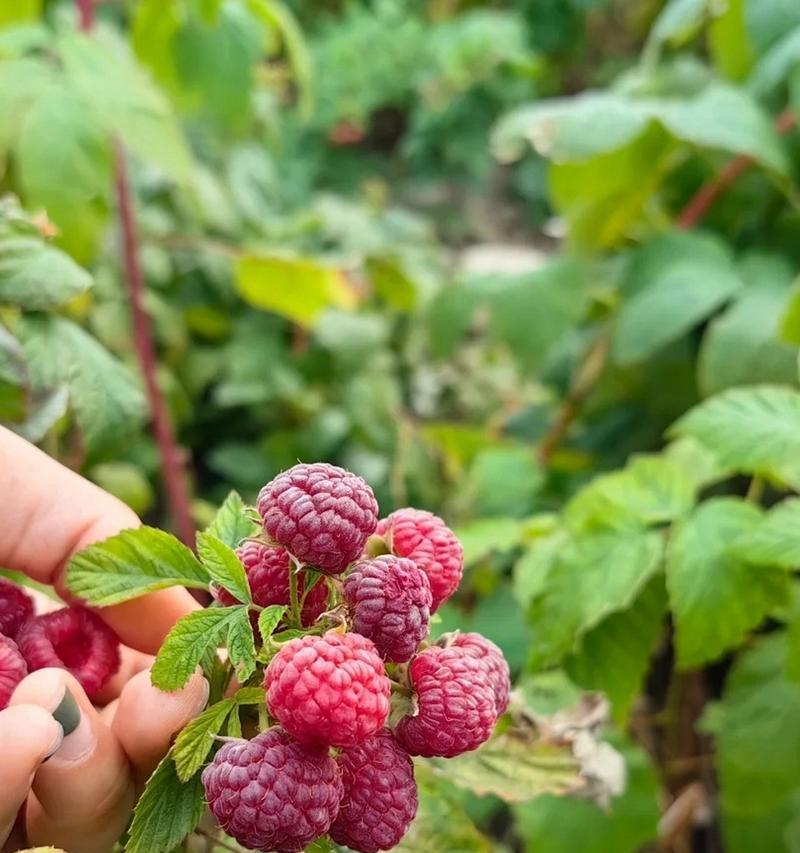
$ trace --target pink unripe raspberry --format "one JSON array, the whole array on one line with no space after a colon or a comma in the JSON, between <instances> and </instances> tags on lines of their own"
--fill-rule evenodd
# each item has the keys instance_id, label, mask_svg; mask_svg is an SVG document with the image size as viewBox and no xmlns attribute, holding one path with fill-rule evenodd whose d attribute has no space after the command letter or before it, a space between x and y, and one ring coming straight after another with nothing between
<instances>
[{"instance_id":1,"label":"pink unripe raspberry","mask_svg":"<svg viewBox=\"0 0 800 853\"><path fill-rule=\"evenodd\" d=\"M410 560L387 555L358 562L346 577L344 588L344 597L349 609L354 631L371 639L384 659L394 662L409 661L428 632L432 599L430 584L424 572Z\"/></svg>"},{"instance_id":2,"label":"pink unripe raspberry","mask_svg":"<svg viewBox=\"0 0 800 853\"><path fill-rule=\"evenodd\" d=\"M418 803L418 795L412 762L408 755L397 743L390 731L383 729L356 747L343 750L336 760L341 770L344 792L341 809L330 830L330 836L337 843L360 853L375 853L396 847L407 831L416 814Z\"/></svg>"},{"instance_id":3,"label":"pink unripe raspberry","mask_svg":"<svg viewBox=\"0 0 800 853\"><path fill-rule=\"evenodd\" d=\"M120 663L119 641L115 633L94 613L83 607L70 607L36 617L26 623L18 634L17 641L20 650L31 672L47 667L58 667L68 670L79 682L89 697L93 697L119 669Z\"/></svg>"},{"instance_id":4,"label":"pink unripe raspberry","mask_svg":"<svg viewBox=\"0 0 800 853\"><path fill-rule=\"evenodd\" d=\"M286 644L271 661L264 676L269 711L292 736L303 742L333 746L352 747L364 740L383 726L388 716L391 685L374 644L368 639L357 634L340 634L330 631L321 637L310 635L295 639Z\"/></svg>"},{"instance_id":5,"label":"pink unripe raspberry","mask_svg":"<svg viewBox=\"0 0 800 853\"><path fill-rule=\"evenodd\" d=\"M489 738L497 719L494 693L485 669L481 662L460 648L430 647L413 658L409 671L417 705L417 714L404 716L397 726L396 735L399 742L411 755L452 757L477 748Z\"/></svg>"},{"instance_id":6,"label":"pink unripe raspberry","mask_svg":"<svg viewBox=\"0 0 800 853\"><path fill-rule=\"evenodd\" d=\"M377 533L385 539L390 551L395 555L413 560L426 574L430 582L433 598L432 613L452 596L459 584L463 573L464 563L463 549L456 536L439 517L429 512L412 508L404 508L396 511L378 524Z\"/></svg>"},{"instance_id":7,"label":"pink unripe raspberry","mask_svg":"<svg viewBox=\"0 0 800 853\"><path fill-rule=\"evenodd\" d=\"M223 830L248 849L295 853L327 832L339 809L342 797L342 782L337 765L324 749L299 744L280 728L273 728L248 741L228 742L218 751L212 763L203 771L202 778L208 805Z\"/></svg>"},{"instance_id":8,"label":"pink unripe raspberry","mask_svg":"<svg viewBox=\"0 0 800 853\"><path fill-rule=\"evenodd\" d=\"M11 639L15 638L21 626L33 616L34 611L33 600L23 589L5 578L0 578L0 633Z\"/></svg>"},{"instance_id":9,"label":"pink unripe raspberry","mask_svg":"<svg viewBox=\"0 0 800 853\"><path fill-rule=\"evenodd\" d=\"M275 542L287 549L299 562L332 576L343 572L350 563L361 555L365 542L376 528L378 508L373 492L363 479L336 466L324 463L297 465L279 475L260 490L257 505L266 534Z\"/></svg>"},{"instance_id":10,"label":"pink unripe raspberry","mask_svg":"<svg viewBox=\"0 0 800 853\"><path fill-rule=\"evenodd\" d=\"M508 708L511 688L509 667L500 648L490 640L480 634L472 632L444 635L439 641L439 645L446 647L454 647L463 649L466 653L480 661L485 669L494 693L496 708L498 716L504 714Z\"/></svg>"},{"instance_id":11,"label":"pink unripe raspberry","mask_svg":"<svg viewBox=\"0 0 800 853\"><path fill-rule=\"evenodd\" d=\"M290 594L289 573L292 569L288 552L283 548L271 546L253 541L249 541L240 546L236 552L244 566L254 603L261 607L290 604ZM306 597L302 612L303 625L307 627L312 625L327 607L328 588L324 582L318 581ZM226 606L234 605L239 603L232 594L223 588L215 588L213 592L216 599ZM298 594L302 600L305 589L305 572L300 572L298 579Z\"/></svg>"},{"instance_id":12,"label":"pink unripe raspberry","mask_svg":"<svg viewBox=\"0 0 800 853\"><path fill-rule=\"evenodd\" d=\"M0 711L6 708L17 685L28 673L26 664L15 642L4 635L0 635Z\"/></svg>"}]
</instances>

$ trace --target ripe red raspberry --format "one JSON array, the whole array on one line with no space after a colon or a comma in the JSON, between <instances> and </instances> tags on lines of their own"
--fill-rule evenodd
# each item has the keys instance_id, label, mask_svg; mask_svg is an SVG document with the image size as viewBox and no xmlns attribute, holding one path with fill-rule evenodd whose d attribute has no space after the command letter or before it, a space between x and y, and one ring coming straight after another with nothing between
<instances>
[{"instance_id":1,"label":"ripe red raspberry","mask_svg":"<svg viewBox=\"0 0 800 853\"><path fill-rule=\"evenodd\" d=\"M425 573L410 560L388 555L358 562L347 576L344 586L344 596L349 608L354 631L371 639L384 659L395 662L409 661L428 632L432 599L429 582Z\"/></svg>"},{"instance_id":2,"label":"ripe red raspberry","mask_svg":"<svg viewBox=\"0 0 800 853\"><path fill-rule=\"evenodd\" d=\"M222 747L202 775L206 798L212 812L222 828L246 848L283 853L296 853L328 830L339 809L342 797L342 782L337 765L324 749L306 746L295 741L281 728L273 728L248 741L229 742Z\"/></svg>"},{"instance_id":3,"label":"ripe red raspberry","mask_svg":"<svg viewBox=\"0 0 800 853\"><path fill-rule=\"evenodd\" d=\"M355 746L383 726L388 716L391 687L382 662L372 641L357 634L340 634L330 631L321 637L311 635L295 639L286 644L271 661L266 672L267 703L270 712L292 736L303 742L346 747Z\"/></svg>"},{"instance_id":4,"label":"ripe red raspberry","mask_svg":"<svg viewBox=\"0 0 800 853\"><path fill-rule=\"evenodd\" d=\"M28 673L26 664L15 642L0 633L0 711L6 708L17 685Z\"/></svg>"},{"instance_id":5,"label":"ripe red raspberry","mask_svg":"<svg viewBox=\"0 0 800 853\"><path fill-rule=\"evenodd\" d=\"M239 547L236 552L244 566L254 603L261 607L290 604L289 572L291 568L289 554L285 549L251 541ZM302 612L303 626L312 626L327 606L328 589L325 583L318 581L306 597ZM232 594L223 588L214 588L214 597L224 605L229 606L239 603ZM302 571L298 578L298 593L301 599L305 590L305 576Z\"/></svg>"},{"instance_id":6,"label":"ripe red raspberry","mask_svg":"<svg viewBox=\"0 0 800 853\"><path fill-rule=\"evenodd\" d=\"M339 574L354 560L360 556L367 538L374 532L377 522L378 507L372 490L361 478L336 466L324 463L297 465L279 475L260 490L257 504L265 531L270 538L284 547L299 561L329 575Z\"/></svg>"},{"instance_id":7,"label":"ripe red raspberry","mask_svg":"<svg viewBox=\"0 0 800 853\"><path fill-rule=\"evenodd\" d=\"M431 647L415 657L410 666L410 675L418 706L416 714L402 717L396 731L398 742L412 755L450 757L475 749L488 739L497 720L497 716L493 690L482 663L462 649Z\"/></svg>"},{"instance_id":8,"label":"ripe red raspberry","mask_svg":"<svg viewBox=\"0 0 800 853\"><path fill-rule=\"evenodd\" d=\"M511 688L509 667L500 648L490 640L480 634L467 632L443 636L439 642L439 646L460 648L483 664L494 692L496 707L498 716L504 714L508 708Z\"/></svg>"},{"instance_id":9,"label":"ripe red raspberry","mask_svg":"<svg viewBox=\"0 0 800 853\"><path fill-rule=\"evenodd\" d=\"M91 699L118 670L120 665L119 641L115 633L94 613L82 607L70 607L33 618L23 626L17 637L19 648L31 672L47 667L58 667L68 670L79 682Z\"/></svg>"},{"instance_id":10,"label":"ripe red raspberry","mask_svg":"<svg viewBox=\"0 0 800 853\"><path fill-rule=\"evenodd\" d=\"M412 761L387 728L355 747L343 750L336 760L341 770L344 792L341 809L330 830L330 836L336 843L364 853L375 853L393 848L400 842L414 818L418 807L418 795Z\"/></svg>"},{"instance_id":11,"label":"ripe red raspberry","mask_svg":"<svg viewBox=\"0 0 800 853\"><path fill-rule=\"evenodd\" d=\"M32 599L23 589L7 579L0 578L0 633L9 638L14 639L22 625L33 616L34 608Z\"/></svg>"},{"instance_id":12,"label":"ripe red raspberry","mask_svg":"<svg viewBox=\"0 0 800 853\"><path fill-rule=\"evenodd\" d=\"M438 516L426 511L408 508L396 511L379 523L376 532L385 538L390 551L395 555L413 560L427 575L431 586L433 601L431 612L435 612L441 605L449 599L459 585L463 573L464 561L462 546L455 535Z\"/></svg>"}]
</instances>

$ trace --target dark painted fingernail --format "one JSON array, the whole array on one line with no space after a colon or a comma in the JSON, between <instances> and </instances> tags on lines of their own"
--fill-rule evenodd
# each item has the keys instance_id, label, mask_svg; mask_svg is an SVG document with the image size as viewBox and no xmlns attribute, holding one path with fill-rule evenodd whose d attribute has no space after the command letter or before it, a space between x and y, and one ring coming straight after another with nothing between
<instances>
[{"instance_id":1,"label":"dark painted fingernail","mask_svg":"<svg viewBox=\"0 0 800 853\"><path fill-rule=\"evenodd\" d=\"M65 737L71 734L78 726L81 720L81 713L77 703L69 689L65 689L64 695L59 705L52 713L53 718L62 726Z\"/></svg>"}]
</instances>

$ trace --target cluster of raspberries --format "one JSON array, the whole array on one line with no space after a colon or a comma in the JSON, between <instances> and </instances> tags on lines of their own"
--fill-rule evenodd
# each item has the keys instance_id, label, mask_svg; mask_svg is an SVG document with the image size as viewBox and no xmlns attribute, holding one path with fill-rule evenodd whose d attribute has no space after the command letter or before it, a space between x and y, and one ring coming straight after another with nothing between
<instances>
[{"instance_id":1,"label":"cluster of raspberries","mask_svg":"<svg viewBox=\"0 0 800 853\"><path fill-rule=\"evenodd\" d=\"M362 479L336 466L320 464L298 465L280 475L261 490L257 506L265 527L263 541L248 541L239 549L256 605L289 604L289 572L297 572L302 595L305 567L333 578L329 602L327 583L319 582L303 597L302 623L309 628L328 607L337 605L344 624L323 634L313 630L282 645L267 666L264 682L268 712L275 725L250 740L227 741L203 773L207 802L222 828L246 848L267 851L299 851L323 834L360 853L388 850L399 844L417 812L417 792L411 756L453 757L484 744L509 703L509 670L500 650L488 639L473 633L446 635L434 643L427 641L432 613L454 594L463 573L463 551L456 537L435 514L404 508L381 520L372 490ZM224 604L234 600L221 590L216 597ZM399 722L389 729L390 709Z\"/></svg>"},{"instance_id":2,"label":"cluster of raspberries","mask_svg":"<svg viewBox=\"0 0 800 853\"><path fill-rule=\"evenodd\" d=\"M97 615L83 607L69 607L35 617L33 600L22 588L8 580L0 577L0 710L6 708L18 683L30 672L47 667L58 667L70 671L80 683L90 698L94 697L118 669L120 664L119 642L117 636Z\"/></svg>"}]
</instances>

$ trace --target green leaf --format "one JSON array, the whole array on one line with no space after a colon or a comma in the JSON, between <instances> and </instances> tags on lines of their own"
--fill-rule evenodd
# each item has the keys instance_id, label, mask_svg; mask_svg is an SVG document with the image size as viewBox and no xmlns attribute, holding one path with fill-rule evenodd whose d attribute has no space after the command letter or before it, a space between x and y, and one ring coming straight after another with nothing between
<instances>
[{"instance_id":1,"label":"green leaf","mask_svg":"<svg viewBox=\"0 0 800 853\"><path fill-rule=\"evenodd\" d=\"M774 506L753 528L744 530L733 542L731 548L741 558L757 565L778 566L790 570L800 567L800 498L789 498Z\"/></svg>"},{"instance_id":2,"label":"green leaf","mask_svg":"<svg viewBox=\"0 0 800 853\"><path fill-rule=\"evenodd\" d=\"M241 497L237 492L231 491L217 512L206 532L216 537L231 548L237 548L245 538L254 535L257 531L257 526L248 514L248 510Z\"/></svg>"},{"instance_id":3,"label":"green leaf","mask_svg":"<svg viewBox=\"0 0 800 853\"><path fill-rule=\"evenodd\" d=\"M639 693L657 643L663 634L667 600L662 577L652 579L629 609L610 615L582 638L578 651L565 660L565 669L575 683L587 689L602 691L612 703L612 714L615 722L624 728L635 699Z\"/></svg>"},{"instance_id":4,"label":"green leaf","mask_svg":"<svg viewBox=\"0 0 800 853\"><path fill-rule=\"evenodd\" d=\"M651 49L664 43L681 44L695 35L704 21L707 12L708 0L669 0L659 14L649 32L647 47Z\"/></svg>"},{"instance_id":5,"label":"green leaf","mask_svg":"<svg viewBox=\"0 0 800 853\"><path fill-rule=\"evenodd\" d=\"M52 87L54 76L54 70L46 61L27 57L7 59L0 63L0 112L3 116L3 122L0 128L0 150L4 153L15 141L29 108L41 95Z\"/></svg>"},{"instance_id":6,"label":"green leaf","mask_svg":"<svg viewBox=\"0 0 800 853\"><path fill-rule=\"evenodd\" d=\"M719 10L715 7L711 7L716 14L710 25L708 32L708 45L715 65L724 76L734 81L740 81L750 72L755 60L755 53L746 27L745 16L746 8L749 4L748 0L728 0L727 4Z\"/></svg>"},{"instance_id":7,"label":"green leaf","mask_svg":"<svg viewBox=\"0 0 800 853\"><path fill-rule=\"evenodd\" d=\"M246 687L239 689L233 697L239 705L258 705L265 702L265 690L261 687Z\"/></svg>"},{"instance_id":8,"label":"green leaf","mask_svg":"<svg viewBox=\"0 0 800 853\"><path fill-rule=\"evenodd\" d=\"M259 632L263 640L266 644L267 639L272 636L274 631L286 614L289 609L283 605L270 605L262 610L259 614L258 620Z\"/></svg>"},{"instance_id":9,"label":"green leaf","mask_svg":"<svg viewBox=\"0 0 800 853\"><path fill-rule=\"evenodd\" d=\"M179 778L170 753L161 762L147 783L146 787L135 808L125 853L170 853L199 823L205 809L203 787L199 774L184 784Z\"/></svg>"},{"instance_id":10,"label":"green leaf","mask_svg":"<svg viewBox=\"0 0 800 853\"><path fill-rule=\"evenodd\" d=\"M274 312L304 326L312 326L324 308L333 306L348 307L352 305L352 296L341 274L310 259L286 257L264 254L245 254L234 263L238 291L244 300L254 307Z\"/></svg>"},{"instance_id":11,"label":"green leaf","mask_svg":"<svg viewBox=\"0 0 800 853\"><path fill-rule=\"evenodd\" d=\"M227 698L209 707L187 725L179 734L175 742L172 753L178 777L183 783L189 781L204 764L213 746L213 737L220 733L229 715L238 705L234 698Z\"/></svg>"},{"instance_id":12,"label":"green leaf","mask_svg":"<svg viewBox=\"0 0 800 853\"><path fill-rule=\"evenodd\" d=\"M479 796L494 795L506 802L525 802L547 793L564 793L578 783L579 765L565 747L540 741L531 742L528 738L505 734L494 738L482 746L480 750L447 761L440 759L431 761L453 783L471 791Z\"/></svg>"},{"instance_id":13,"label":"green leaf","mask_svg":"<svg viewBox=\"0 0 800 853\"><path fill-rule=\"evenodd\" d=\"M242 622L249 629L248 607L244 606L214 608L195 611L181 618L167 636L159 652L151 672L151 679L155 687L168 692L179 690L188 682L207 650L219 648L228 637L229 630L234 633L236 655L240 664L247 658L247 652L242 641ZM229 649L233 660L234 649Z\"/></svg>"},{"instance_id":14,"label":"green leaf","mask_svg":"<svg viewBox=\"0 0 800 853\"><path fill-rule=\"evenodd\" d=\"M524 522L511 518L488 518L473 521L466 525L458 527L455 532L463 547L465 564L471 565L485 558L494 552L501 553L507 553L519 545L524 528Z\"/></svg>"},{"instance_id":15,"label":"green leaf","mask_svg":"<svg viewBox=\"0 0 800 853\"><path fill-rule=\"evenodd\" d=\"M697 483L686 468L664 456L634 456L624 470L597 477L568 502L563 513L564 522L570 529L578 531L596 528L628 526L632 523L655 525L671 522L687 514L694 504Z\"/></svg>"},{"instance_id":16,"label":"green leaf","mask_svg":"<svg viewBox=\"0 0 800 853\"><path fill-rule=\"evenodd\" d=\"M532 665L537 668L560 661L568 653L574 651L580 638L614 612L629 608L648 581L660 569L663 547L661 533L634 527L624 529L604 530L576 537L550 552L550 565L545 567L538 583L538 592L529 608L530 623L532 627ZM531 550L535 551L542 544L534 542Z\"/></svg>"},{"instance_id":17,"label":"green leaf","mask_svg":"<svg viewBox=\"0 0 800 853\"><path fill-rule=\"evenodd\" d=\"M42 309L63 305L92 286L92 277L62 251L48 244L34 227L23 220L16 220L4 217L4 211L0 206L0 302L32 310Z\"/></svg>"},{"instance_id":18,"label":"green leaf","mask_svg":"<svg viewBox=\"0 0 800 853\"><path fill-rule=\"evenodd\" d=\"M0 10L0 26L5 26L14 22L26 20L35 20L40 16L42 8L42 0L16 0L13 4L4 5Z\"/></svg>"},{"instance_id":19,"label":"green leaf","mask_svg":"<svg viewBox=\"0 0 800 853\"><path fill-rule=\"evenodd\" d=\"M748 89L757 97L769 96L786 83L788 76L800 63L800 25L787 32L770 47L760 58L747 82Z\"/></svg>"},{"instance_id":20,"label":"green leaf","mask_svg":"<svg viewBox=\"0 0 800 853\"><path fill-rule=\"evenodd\" d=\"M256 651L253 630L248 609L244 608L236 608L239 612L236 619L232 621L228 628L227 646L231 661L235 668L237 677L240 683L246 682L256 669Z\"/></svg>"},{"instance_id":21,"label":"green leaf","mask_svg":"<svg viewBox=\"0 0 800 853\"><path fill-rule=\"evenodd\" d=\"M796 725L800 716L800 684L787 681L786 674L788 648L785 633L776 633L759 639L757 643L739 657L727 680L722 700L708 709L703 721L703 728L713 734L718 758L717 765L721 783L721 797L724 812L737 815L757 815L779 806L789 796L800 794L800 780L796 771L800 763L800 728Z\"/></svg>"},{"instance_id":22,"label":"green leaf","mask_svg":"<svg viewBox=\"0 0 800 853\"><path fill-rule=\"evenodd\" d=\"M614 358L621 364L631 364L645 359L669 343L680 338L722 305L743 285L725 245L707 236L682 233L672 233L658 238L647 245L635 256L623 286L624 301L620 310L613 342Z\"/></svg>"},{"instance_id":23,"label":"green leaf","mask_svg":"<svg viewBox=\"0 0 800 853\"><path fill-rule=\"evenodd\" d=\"M683 669L693 668L716 659L727 650L738 646L749 631L757 627L771 609L787 601L788 581L785 572L768 567L757 567L744 561L730 545L736 537L759 524L760 512L751 505L735 498L717 498L701 503L691 517L677 527L671 540L667 561L667 585L676 627L677 665Z\"/></svg>"},{"instance_id":24,"label":"green leaf","mask_svg":"<svg viewBox=\"0 0 800 853\"><path fill-rule=\"evenodd\" d=\"M93 453L118 445L137 428L143 419L146 409L144 396L129 371L81 327L64 317L53 315L48 316L28 315L18 324L19 336L24 348L35 388L45 390L64 383L68 387L71 405L89 451Z\"/></svg>"},{"instance_id":25,"label":"green leaf","mask_svg":"<svg viewBox=\"0 0 800 853\"><path fill-rule=\"evenodd\" d=\"M767 385L728 389L692 409L670 428L670 435L694 437L713 451L725 467L745 473L764 475L800 485L800 393L789 388Z\"/></svg>"},{"instance_id":26,"label":"green leaf","mask_svg":"<svg viewBox=\"0 0 800 853\"><path fill-rule=\"evenodd\" d=\"M474 507L476 515L494 517L527 515L533 508L535 497L544 482L544 475L530 447L504 447L500 446L479 452L473 460L464 489L467 501Z\"/></svg>"},{"instance_id":27,"label":"green leaf","mask_svg":"<svg viewBox=\"0 0 800 853\"><path fill-rule=\"evenodd\" d=\"M168 533L154 528L142 527L124 531L99 543L89 546L71 558L67 570L67 586L72 593L100 607L114 604L171 586L182 586L207 590L209 580L208 575L189 549Z\"/></svg>"},{"instance_id":28,"label":"green leaf","mask_svg":"<svg viewBox=\"0 0 800 853\"><path fill-rule=\"evenodd\" d=\"M752 384L762 382L795 383L797 371L797 349L779 340L778 333L782 314L787 300L788 288L784 282L765 280L742 291L736 302L710 324L704 336L698 364L699 381L704 394L713 394L732 386Z\"/></svg>"},{"instance_id":29,"label":"green leaf","mask_svg":"<svg viewBox=\"0 0 800 853\"><path fill-rule=\"evenodd\" d=\"M211 533L202 532L197 535L197 552L204 567L213 581L231 593L240 602L248 604L251 600L251 594L246 573L242 562L231 548Z\"/></svg>"}]
</instances>

